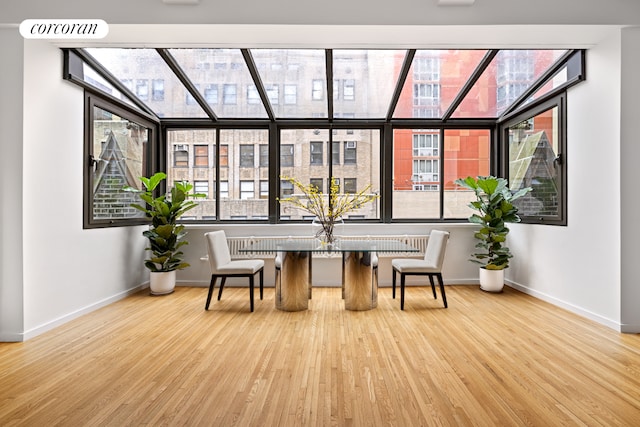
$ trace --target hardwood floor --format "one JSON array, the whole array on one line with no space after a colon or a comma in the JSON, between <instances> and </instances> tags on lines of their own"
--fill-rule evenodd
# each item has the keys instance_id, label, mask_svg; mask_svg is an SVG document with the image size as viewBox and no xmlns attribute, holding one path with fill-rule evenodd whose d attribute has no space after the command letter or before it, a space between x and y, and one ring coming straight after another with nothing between
<instances>
[{"instance_id":1,"label":"hardwood floor","mask_svg":"<svg viewBox=\"0 0 640 427\"><path fill-rule=\"evenodd\" d=\"M378 309L361 312L345 311L339 288L315 288L308 312L282 312L274 309L273 288L265 288L265 300L256 299L255 313L250 313L247 288L226 288L221 301L213 301L209 312L204 311L207 288L180 288L169 296L153 297L143 292L111 305L24 343L0 343L0 425L38 426L161 425L216 426L376 426L474 426L567 426L640 426L640 335L621 334L511 289L501 294L485 294L476 286L447 286L448 310L432 297L430 288L407 288L405 311L401 311L389 288L380 288Z\"/></svg>"}]
</instances>

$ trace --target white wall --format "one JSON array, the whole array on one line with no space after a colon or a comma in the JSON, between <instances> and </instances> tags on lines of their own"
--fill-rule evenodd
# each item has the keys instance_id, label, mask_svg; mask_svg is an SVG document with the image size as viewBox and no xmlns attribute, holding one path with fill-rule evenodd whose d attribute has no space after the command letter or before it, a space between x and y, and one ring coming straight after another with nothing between
<instances>
[{"instance_id":1,"label":"white wall","mask_svg":"<svg viewBox=\"0 0 640 427\"><path fill-rule=\"evenodd\" d=\"M566 166L568 173L568 227L562 227L519 224L511 227L513 231L509 238L515 257L507 277L520 289L614 328L620 330L620 214L620 138L620 102L621 98L620 37L618 33L589 50L587 56L587 80L568 91L568 141Z\"/></svg>"},{"instance_id":2,"label":"white wall","mask_svg":"<svg viewBox=\"0 0 640 427\"><path fill-rule=\"evenodd\" d=\"M640 68L640 27L626 29L622 30L622 85L624 89L621 96L621 115L620 192L623 196L621 200L621 322L623 332L640 332L640 288L638 276L638 242L640 242L640 226L638 222L638 213L640 213L640 189L638 185L638 161L640 157L640 135L638 128L640 117L640 81L638 77Z\"/></svg>"},{"instance_id":3,"label":"white wall","mask_svg":"<svg viewBox=\"0 0 640 427\"><path fill-rule=\"evenodd\" d=\"M141 236L141 227L87 230L82 229L83 169L85 164L83 152L83 91L78 87L62 79L62 55L60 50L49 43L40 41L27 41L25 45L24 94L23 182L24 194L22 218L25 225L23 235L24 261L24 337L28 338L81 314L125 296L145 282L147 276L142 265L144 240Z\"/></svg>"},{"instance_id":4,"label":"white wall","mask_svg":"<svg viewBox=\"0 0 640 427\"><path fill-rule=\"evenodd\" d=\"M23 328L23 305L22 272L23 268L22 243L22 232L23 228L22 213L23 188L22 179L22 111L23 101L22 92L23 40L15 30L0 29L0 57L4 59L0 79L0 153L0 183L2 183L2 201L0 205L0 341L20 341Z\"/></svg>"}]
</instances>

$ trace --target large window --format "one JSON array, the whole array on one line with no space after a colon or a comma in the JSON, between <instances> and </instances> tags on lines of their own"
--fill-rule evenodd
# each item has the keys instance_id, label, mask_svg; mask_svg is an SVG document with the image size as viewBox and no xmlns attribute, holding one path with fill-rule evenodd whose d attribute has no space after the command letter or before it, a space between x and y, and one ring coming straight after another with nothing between
<instances>
[{"instance_id":1,"label":"large window","mask_svg":"<svg viewBox=\"0 0 640 427\"><path fill-rule=\"evenodd\" d=\"M562 225L566 224L565 208L566 204L566 139L563 134L564 97L558 97L543 104L530 113L519 115L505 124L503 142L507 150L508 167L507 176L511 190L515 191L530 186L533 190L515 202L523 222L538 222Z\"/></svg>"},{"instance_id":2,"label":"large window","mask_svg":"<svg viewBox=\"0 0 640 427\"><path fill-rule=\"evenodd\" d=\"M328 129L284 129L280 132L281 148L289 147L304 159L310 159L310 164L295 164L287 167L283 163L279 174L294 177L301 182L313 185L320 191L326 194L329 190L332 176L342 193L355 193L370 185L371 194L380 194L381 188L380 178L381 174L380 148L381 136L381 129L370 129L352 128L352 141L346 142L333 141ZM364 206L352 213L354 218L371 219L377 219L381 217L379 199ZM291 221L304 220L309 213L296 208L289 204L278 205L280 217ZM282 196L290 194L296 190L286 181L280 181ZM340 162L340 152L341 148L350 153L349 158L353 158L354 162ZM358 162L356 165L353 151L357 146L358 152ZM343 128L330 133L338 135L346 133ZM326 159L331 161L324 162L324 147L327 147Z\"/></svg>"},{"instance_id":3,"label":"large window","mask_svg":"<svg viewBox=\"0 0 640 427\"><path fill-rule=\"evenodd\" d=\"M149 172L145 165L149 150L149 142L157 128L155 124L126 110L87 94L85 101L88 107L87 126L89 138L85 141L85 153L87 172L85 176L85 207L84 224L85 228L111 226L144 221L144 213L130 207L130 203L141 203L140 199L133 193L123 191L124 185L141 189L140 176L146 176Z\"/></svg>"},{"instance_id":4,"label":"large window","mask_svg":"<svg viewBox=\"0 0 640 427\"><path fill-rule=\"evenodd\" d=\"M488 175L490 171L489 166L491 133L490 129L399 129L394 132L393 187L393 207L392 214L394 219L423 219L428 218L433 220L452 219L466 219L471 213L467 206L473 195L459 189L453 182L457 179L469 176ZM444 140L444 150L440 149L442 137Z\"/></svg>"},{"instance_id":5,"label":"large window","mask_svg":"<svg viewBox=\"0 0 640 427\"><path fill-rule=\"evenodd\" d=\"M120 197L110 197L106 184L121 185L108 174L119 174L126 184L135 184L137 177L164 170L168 174L167 186L176 180L189 181L207 195L189 215L189 221L305 221L305 213L279 204L276 198L296 190L278 177L291 176L327 192L333 178L345 194L367 187L381 197L345 220L378 220L382 222L435 221L466 221L472 195L453 184L457 178L491 174L509 178L512 188L533 187L531 194L518 201L523 221L566 225L566 89L584 79L585 51L520 49L508 50L321 49L139 48L64 49L64 77L83 87L87 95L85 152L88 158L85 179L85 224L91 226L144 222Z\"/></svg>"}]
</instances>

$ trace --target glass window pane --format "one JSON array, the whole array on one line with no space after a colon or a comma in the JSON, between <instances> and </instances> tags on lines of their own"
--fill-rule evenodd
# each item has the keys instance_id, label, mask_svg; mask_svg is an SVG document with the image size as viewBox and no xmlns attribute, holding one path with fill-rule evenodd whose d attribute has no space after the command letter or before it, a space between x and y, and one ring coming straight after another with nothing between
<instances>
[{"instance_id":1,"label":"glass window pane","mask_svg":"<svg viewBox=\"0 0 640 427\"><path fill-rule=\"evenodd\" d=\"M329 163L322 160L329 158L324 156L325 147L329 147L329 131L325 129L286 129L281 131L281 140L284 146L291 146L295 154L293 166L281 167L280 175L295 178L302 183L315 185L320 191L326 194L330 189ZM379 195L380 189L380 131L376 129L354 129L350 137L355 144L349 144L358 150L358 164L352 163L337 163L332 166L333 177L337 182L342 193L359 191L371 184L370 193ZM281 203L279 215L281 219L300 220L306 219L311 214L307 211L295 207L290 204ZM377 199L348 214L361 218L380 218L379 208L380 204ZM281 181L281 194L285 195L300 192L289 185L288 181ZM343 143L334 141L333 146L337 148L338 156Z\"/></svg>"},{"instance_id":2,"label":"glass window pane","mask_svg":"<svg viewBox=\"0 0 640 427\"><path fill-rule=\"evenodd\" d=\"M194 167L208 167L209 163L209 145L194 145Z\"/></svg>"},{"instance_id":3,"label":"glass window pane","mask_svg":"<svg viewBox=\"0 0 640 427\"><path fill-rule=\"evenodd\" d=\"M327 102L323 102L326 83L325 51L321 49L252 49L251 53L261 78L269 95L269 99L276 117L283 118L327 118ZM281 99L281 89L284 90L284 99Z\"/></svg>"},{"instance_id":4,"label":"glass window pane","mask_svg":"<svg viewBox=\"0 0 640 427\"><path fill-rule=\"evenodd\" d=\"M92 221L145 217L143 213L129 206L133 202L142 203L137 194L121 191L125 185L142 189L139 177L144 175L144 166L143 162L146 152L149 133L149 129L127 118L122 117L98 106L93 106L93 125L92 154L96 162L91 176L92 212Z\"/></svg>"},{"instance_id":5,"label":"glass window pane","mask_svg":"<svg viewBox=\"0 0 640 427\"><path fill-rule=\"evenodd\" d=\"M189 211L189 216L195 219L208 219L216 217L215 196L215 168L209 166L210 159L213 166L216 147L216 135L214 129L168 129L167 134L167 145L168 149L167 156L169 166L167 172L167 186L172 186L175 181L186 181L193 182L195 192L207 194L207 197L198 199L198 206ZM193 153L193 160L189 165L189 153ZM209 186L212 182L211 191Z\"/></svg>"},{"instance_id":6,"label":"glass window pane","mask_svg":"<svg viewBox=\"0 0 640 427\"><path fill-rule=\"evenodd\" d=\"M169 49L169 53L173 56L192 82L201 90L208 104L217 116L223 118L267 118L267 113L260 99L253 80L240 50L236 49L215 49L211 48L181 49Z\"/></svg>"},{"instance_id":7,"label":"glass window pane","mask_svg":"<svg viewBox=\"0 0 640 427\"><path fill-rule=\"evenodd\" d=\"M263 144L259 145L259 166L262 167L268 167L269 165L269 146L266 144Z\"/></svg>"},{"instance_id":8,"label":"glass window pane","mask_svg":"<svg viewBox=\"0 0 640 427\"><path fill-rule=\"evenodd\" d=\"M440 219L440 191L441 185L439 149L440 145L440 129L395 129L394 133L393 152L393 195L392 214L394 218Z\"/></svg>"},{"instance_id":9,"label":"glass window pane","mask_svg":"<svg viewBox=\"0 0 640 427\"><path fill-rule=\"evenodd\" d=\"M135 107L131 100L112 85L95 72L94 69L85 63L83 63L83 79L85 82L90 84L97 89L105 93L113 96L124 102L128 105L138 109L138 107ZM132 89L130 84L128 85L124 84L130 89Z\"/></svg>"},{"instance_id":10,"label":"glass window pane","mask_svg":"<svg viewBox=\"0 0 640 427\"><path fill-rule=\"evenodd\" d=\"M324 157L323 158L324 145L325 143L321 141L310 141L310 165L318 165L322 166Z\"/></svg>"},{"instance_id":11,"label":"glass window pane","mask_svg":"<svg viewBox=\"0 0 640 427\"><path fill-rule=\"evenodd\" d=\"M197 193L201 194L205 194L208 199L209 195L209 185L208 181L195 181L194 184L194 192Z\"/></svg>"},{"instance_id":12,"label":"glass window pane","mask_svg":"<svg viewBox=\"0 0 640 427\"><path fill-rule=\"evenodd\" d=\"M451 104L486 53L484 50L417 50L393 115L394 118L440 118Z\"/></svg>"},{"instance_id":13,"label":"glass window pane","mask_svg":"<svg viewBox=\"0 0 640 427\"><path fill-rule=\"evenodd\" d=\"M346 117L346 115L357 118L382 118L386 116L395 88L402 64L406 55L406 50L333 50L334 100L334 117Z\"/></svg>"},{"instance_id":14,"label":"glass window pane","mask_svg":"<svg viewBox=\"0 0 640 427\"><path fill-rule=\"evenodd\" d=\"M559 152L559 144L558 107L555 107L510 127L508 131L509 141L509 186L512 191L516 191L522 188L530 187L534 190L513 203L519 208L519 214L529 216L559 216L561 199L560 194L560 166L556 164L555 160Z\"/></svg>"},{"instance_id":15,"label":"glass window pane","mask_svg":"<svg viewBox=\"0 0 640 427\"><path fill-rule=\"evenodd\" d=\"M197 103L187 104L187 90L160 56L155 49L119 48L89 48L85 49L116 77L127 84L138 97L142 101L161 118L200 117L207 117L204 111ZM164 96L159 100L149 96L149 91L153 81L162 78L165 95L172 94L168 96ZM136 82L132 88L130 81Z\"/></svg>"},{"instance_id":16,"label":"glass window pane","mask_svg":"<svg viewBox=\"0 0 640 427\"><path fill-rule=\"evenodd\" d=\"M452 116L456 118L491 118L498 117L556 61L567 50L501 50L495 57L479 79L458 107Z\"/></svg>"},{"instance_id":17,"label":"glass window pane","mask_svg":"<svg viewBox=\"0 0 640 427\"><path fill-rule=\"evenodd\" d=\"M240 167L248 167L252 168L254 165L254 145L240 144L240 161L239 163Z\"/></svg>"},{"instance_id":18,"label":"glass window pane","mask_svg":"<svg viewBox=\"0 0 640 427\"><path fill-rule=\"evenodd\" d=\"M483 129L468 129L462 130L452 129L445 130L444 153L444 218L467 218L474 212L466 205L475 199L474 193L461 188L454 184L455 180L461 178L490 175L490 142L491 134L489 130Z\"/></svg>"},{"instance_id":19,"label":"glass window pane","mask_svg":"<svg viewBox=\"0 0 640 427\"><path fill-rule=\"evenodd\" d=\"M221 129L220 134L220 144L227 147L228 167L220 168L220 180L226 182L225 197L221 194L219 219L224 220L239 220L249 218L268 218L268 199L256 197L256 189L260 187L260 181L268 181L268 168L255 167L255 154L259 147L268 145L269 137L267 129Z\"/></svg>"}]
</instances>

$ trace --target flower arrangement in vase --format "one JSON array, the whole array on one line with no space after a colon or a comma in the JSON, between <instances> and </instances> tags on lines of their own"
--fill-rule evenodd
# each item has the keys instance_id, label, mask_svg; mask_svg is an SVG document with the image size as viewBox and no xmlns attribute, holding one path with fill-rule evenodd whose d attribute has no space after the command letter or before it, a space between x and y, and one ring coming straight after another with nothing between
<instances>
[{"instance_id":1,"label":"flower arrangement in vase","mask_svg":"<svg viewBox=\"0 0 640 427\"><path fill-rule=\"evenodd\" d=\"M371 184L356 193L340 193L340 186L335 178L331 178L330 190L328 195L324 194L314 184L305 184L295 178L287 176L281 176L282 180L289 182L303 194L301 195L294 194L288 197L278 198L279 203L288 203L315 216L313 223L315 237L319 239L321 243L331 245L336 242L336 227L343 222L342 218L348 213L358 209L367 203L379 198L379 194L370 194Z\"/></svg>"}]
</instances>

